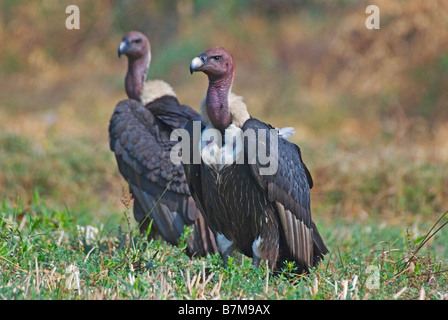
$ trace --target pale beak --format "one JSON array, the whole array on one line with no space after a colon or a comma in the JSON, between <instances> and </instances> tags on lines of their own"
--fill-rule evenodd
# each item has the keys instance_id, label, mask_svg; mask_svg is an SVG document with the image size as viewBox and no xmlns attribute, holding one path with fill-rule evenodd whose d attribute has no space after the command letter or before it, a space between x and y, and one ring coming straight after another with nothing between
<instances>
[{"instance_id":1,"label":"pale beak","mask_svg":"<svg viewBox=\"0 0 448 320\"><path fill-rule=\"evenodd\" d=\"M205 65L206 61L206 57L205 55L201 55L197 57L196 57L191 61L190 66L190 72L191 74L196 71L199 71L201 67L202 67Z\"/></svg>"},{"instance_id":2,"label":"pale beak","mask_svg":"<svg viewBox=\"0 0 448 320\"><path fill-rule=\"evenodd\" d=\"M122 41L119 46L118 51L118 57L119 57L123 54L129 49L130 41L126 39Z\"/></svg>"}]
</instances>

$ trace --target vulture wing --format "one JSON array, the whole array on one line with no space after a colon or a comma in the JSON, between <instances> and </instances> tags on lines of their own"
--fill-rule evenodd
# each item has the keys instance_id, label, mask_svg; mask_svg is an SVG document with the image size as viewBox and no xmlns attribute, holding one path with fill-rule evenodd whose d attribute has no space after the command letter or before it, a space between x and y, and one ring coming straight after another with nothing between
<instances>
[{"instance_id":1,"label":"vulture wing","mask_svg":"<svg viewBox=\"0 0 448 320\"><path fill-rule=\"evenodd\" d=\"M249 152L247 140L244 144L246 161L248 161L251 172L258 185L264 192L268 200L272 202L277 210L278 217L281 222L284 237L290 252L294 258L308 266L315 265L320 259L328 251L323 242L311 217L310 202L310 189L313 184L311 176L302 160L300 148L294 144L277 136L273 141L279 146L277 154L270 140L270 131L272 127L252 117L244 123L242 130L246 134L247 130L252 129L258 142L260 130L264 130L267 134L264 143L265 151L257 147L257 151L263 152L269 156L270 161L266 164L262 165L258 156L254 157L255 153ZM273 170L273 174L261 174L261 170L275 167L274 162L278 163L277 170Z\"/></svg>"},{"instance_id":2,"label":"vulture wing","mask_svg":"<svg viewBox=\"0 0 448 320\"><path fill-rule=\"evenodd\" d=\"M189 134L190 141L189 142L190 157L187 162L182 162L185 174L186 179L189 187L190 192L195 201L197 206L203 214L204 212L205 204L202 190L201 177L201 163L194 163L194 159L200 159L200 155L199 144L200 135L196 136L193 131L193 123L198 120L192 120L187 122L185 129ZM200 133L205 129L205 125L201 122L201 126Z\"/></svg>"},{"instance_id":3,"label":"vulture wing","mask_svg":"<svg viewBox=\"0 0 448 320\"><path fill-rule=\"evenodd\" d=\"M216 252L216 247L213 235L205 223L190 194L184 172L181 164L176 165L171 162L170 157L171 148L177 143L170 140L171 129L166 126L172 127L183 122L187 122L189 116L199 116L184 106L176 116L171 96L167 105L162 100L169 97L162 97L145 106L134 100L124 100L119 102L110 121L109 129L110 137L110 148L115 154L120 172L129 184L134 198L134 214L136 219L141 225L141 230L146 230L149 221L145 217L151 212L151 217L154 221L153 227L168 243L177 244L180 236L184 231L184 225L194 225L193 236L187 240L187 245L192 254L199 254L203 255L209 252ZM165 104L169 112L165 115L162 108ZM152 108L157 111L153 115Z\"/></svg>"},{"instance_id":4,"label":"vulture wing","mask_svg":"<svg viewBox=\"0 0 448 320\"><path fill-rule=\"evenodd\" d=\"M155 100L147 105L152 114L158 119L162 121L173 129L180 128L184 128L187 122L192 119L195 120L200 120L200 115L194 110L188 106L180 104L175 96L164 96L163 97Z\"/></svg>"}]
</instances>

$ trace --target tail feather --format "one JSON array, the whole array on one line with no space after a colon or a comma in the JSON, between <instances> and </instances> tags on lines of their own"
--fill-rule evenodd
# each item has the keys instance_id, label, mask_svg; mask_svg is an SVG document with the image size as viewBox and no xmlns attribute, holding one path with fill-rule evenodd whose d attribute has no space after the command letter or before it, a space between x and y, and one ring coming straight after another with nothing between
<instances>
[{"instance_id":1,"label":"tail feather","mask_svg":"<svg viewBox=\"0 0 448 320\"><path fill-rule=\"evenodd\" d=\"M205 221L201 214L194 222L193 227L193 233L190 238L187 249L190 256L205 256L209 253L213 254L218 252L218 251L214 234L212 232L205 222Z\"/></svg>"},{"instance_id":2,"label":"tail feather","mask_svg":"<svg viewBox=\"0 0 448 320\"><path fill-rule=\"evenodd\" d=\"M313 241L314 245L313 266L316 267L323 258L324 256L325 255L329 253L329 251L324 242L321 236L318 231L316 226L314 222L312 222L311 226L313 230Z\"/></svg>"}]
</instances>

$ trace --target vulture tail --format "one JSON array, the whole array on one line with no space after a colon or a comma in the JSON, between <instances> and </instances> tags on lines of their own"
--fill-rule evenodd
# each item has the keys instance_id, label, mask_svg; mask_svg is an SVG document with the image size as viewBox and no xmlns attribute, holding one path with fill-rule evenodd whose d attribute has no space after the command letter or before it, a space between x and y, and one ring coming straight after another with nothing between
<instances>
[{"instance_id":1,"label":"vulture tail","mask_svg":"<svg viewBox=\"0 0 448 320\"><path fill-rule=\"evenodd\" d=\"M201 214L194 222L193 227L193 233L187 241L187 253L190 257L199 256L204 256L208 253L218 252L214 235L207 225L204 219Z\"/></svg>"},{"instance_id":2,"label":"vulture tail","mask_svg":"<svg viewBox=\"0 0 448 320\"><path fill-rule=\"evenodd\" d=\"M313 232L313 241L314 245L313 258L313 266L317 266L319 263L323 258L325 254L329 253L329 251L327 247L326 247L322 238L318 231L316 226L314 222L312 222L311 225Z\"/></svg>"}]
</instances>

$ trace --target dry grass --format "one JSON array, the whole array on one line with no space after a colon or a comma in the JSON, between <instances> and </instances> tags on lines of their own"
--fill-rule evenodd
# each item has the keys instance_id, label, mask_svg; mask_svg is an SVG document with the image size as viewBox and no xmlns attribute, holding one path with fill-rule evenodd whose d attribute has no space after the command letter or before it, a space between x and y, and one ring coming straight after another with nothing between
<instances>
[{"instance_id":1,"label":"dry grass","mask_svg":"<svg viewBox=\"0 0 448 320\"><path fill-rule=\"evenodd\" d=\"M446 241L446 234L440 232L446 223L443 218L430 229L418 230L405 230L401 227L384 226L373 223L365 224L353 223L349 226L335 218L330 231L323 227L322 234L329 244L331 252L320 265L307 276L295 274L294 264L286 264L280 273L270 274L264 266L256 270L247 257L237 255L230 259L228 269L222 269L220 255L191 260L185 254L185 245L181 243L177 248L157 240L147 241L136 236L137 226L133 227L128 223L132 201L127 194L123 198L125 227L116 229L116 223L96 227L88 225L79 226L67 211L50 211L36 194L35 199L26 206L9 203L3 205L0 222L0 237L6 240L0 247L0 298L5 300L16 299L81 299L95 300L112 299L189 300L254 299L260 300L283 299L325 299L338 300L379 299L427 299L438 300L447 298L446 248L437 248Z\"/></svg>"}]
</instances>

